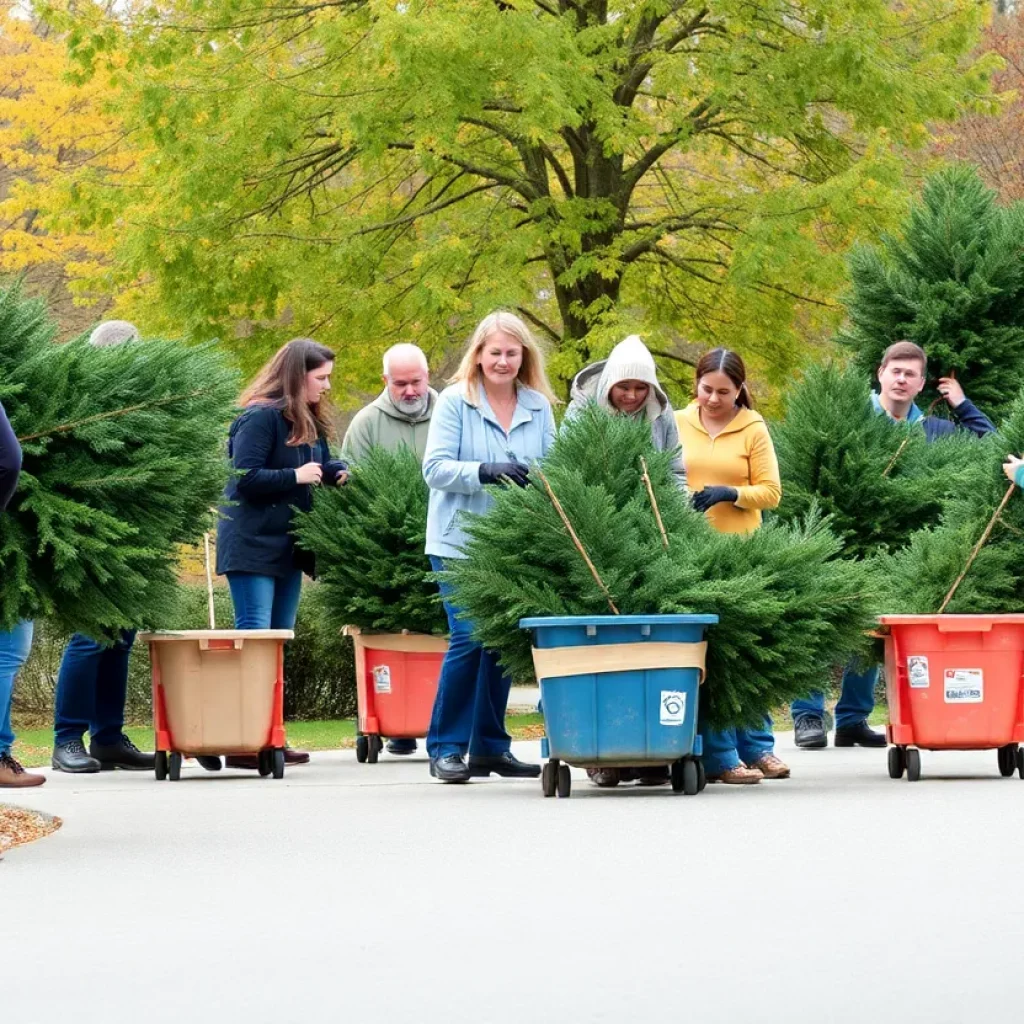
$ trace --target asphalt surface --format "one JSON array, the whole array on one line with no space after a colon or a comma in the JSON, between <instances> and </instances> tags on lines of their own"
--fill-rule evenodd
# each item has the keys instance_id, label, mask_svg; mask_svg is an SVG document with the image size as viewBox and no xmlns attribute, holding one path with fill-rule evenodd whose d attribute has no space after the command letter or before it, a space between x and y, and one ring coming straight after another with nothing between
<instances>
[{"instance_id":1,"label":"asphalt surface","mask_svg":"<svg viewBox=\"0 0 1024 1024\"><path fill-rule=\"evenodd\" d=\"M40 790L3 792L3 800L59 814L65 826L54 836L10 852L0 864L2 1018L15 1024L128 1021L294 1022L511 1022L699 1021L703 1024L878 1021L987 1022L1018 1008L1024 988L1020 949L1024 938L1024 780L999 778L995 753L924 753L921 782L887 778L884 750L795 751L791 734L781 734L777 752L793 766L793 778L752 787L711 786L696 798L629 786L600 792L577 770L571 799L543 799L537 781L442 785L429 778L424 756L359 766L350 752L322 754L276 781L234 771L211 775L188 763L179 783L157 783L149 774L52 775ZM518 756L538 758L538 743L520 743Z\"/></svg>"}]
</instances>

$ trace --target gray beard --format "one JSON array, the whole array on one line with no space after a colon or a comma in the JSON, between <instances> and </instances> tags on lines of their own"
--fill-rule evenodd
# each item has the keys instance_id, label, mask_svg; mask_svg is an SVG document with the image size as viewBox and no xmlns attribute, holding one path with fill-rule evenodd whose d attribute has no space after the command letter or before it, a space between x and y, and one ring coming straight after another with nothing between
<instances>
[{"instance_id":1,"label":"gray beard","mask_svg":"<svg viewBox=\"0 0 1024 1024\"><path fill-rule=\"evenodd\" d=\"M416 416L421 414L426 411L429 401L429 394L410 401L404 400L396 403L398 409L405 414L411 416Z\"/></svg>"}]
</instances>

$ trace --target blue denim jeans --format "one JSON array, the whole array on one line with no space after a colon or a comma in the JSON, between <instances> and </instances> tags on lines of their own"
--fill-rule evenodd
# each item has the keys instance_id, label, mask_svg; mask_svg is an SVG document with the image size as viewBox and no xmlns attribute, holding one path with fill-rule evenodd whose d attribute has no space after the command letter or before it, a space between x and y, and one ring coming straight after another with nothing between
<instances>
[{"instance_id":1,"label":"blue denim jeans","mask_svg":"<svg viewBox=\"0 0 1024 1024\"><path fill-rule=\"evenodd\" d=\"M874 693L879 674L879 665L869 664L854 659L847 664L843 672L840 698L835 709L835 724L838 729L853 726L866 720L874 708ZM795 723L808 716L823 717L825 708L824 694L818 690L806 698L792 702L791 711Z\"/></svg>"},{"instance_id":2,"label":"blue denim jeans","mask_svg":"<svg viewBox=\"0 0 1024 1024\"><path fill-rule=\"evenodd\" d=\"M719 732L702 730L703 753L702 760L707 775L717 775L739 765L741 761L748 765L752 765L764 755L774 751L773 725L770 717L766 716L762 728L734 728Z\"/></svg>"},{"instance_id":3,"label":"blue denim jeans","mask_svg":"<svg viewBox=\"0 0 1024 1024\"><path fill-rule=\"evenodd\" d=\"M301 593L302 571L296 570L286 577L275 577L242 572L228 572L227 577L235 615L235 629L275 629L290 630L294 629Z\"/></svg>"},{"instance_id":4,"label":"blue denim jeans","mask_svg":"<svg viewBox=\"0 0 1024 1024\"><path fill-rule=\"evenodd\" d=\"M15 678L30 654L33 635L33 621L22 620L11 631L0 631L0 754L9 752L15 739L11 724L11 707Z\"/></svg>"},{"instance_id":5,"label":"blue denim jeans","mask_svg":"<svg viewBox=\"0 0 1024 1024\"><path fill-rule=\"evenodd\" d=\"M127 691L130 653L135 639L136 630L124 630L115 644L104 644L81 634L74 634L65 649L57 678L54 721L55 743L59 745L81 740L87 729L93 742L104 745L119 743L123 732L124 714Z\"/></svg>"},{"instance_id":6,"label":"blue denim jeans","mask_svg":"<svg viewBox=\"0 0 1024 1024\"><path fill-rule=\"evenodd\" d=\"M457 618L458 609L450 603L451 587L443 583L439 586L450 629L449 648L443 663L427 738L427 753L433 758L454 754L477 756L497 756L509 751L511 739L503 726L512 679L499 668L497 655L485 649L471 637L471 622ZM443 559L430 555L433 571L442 571L445 567Z\"/></svg>"}]
</instances>

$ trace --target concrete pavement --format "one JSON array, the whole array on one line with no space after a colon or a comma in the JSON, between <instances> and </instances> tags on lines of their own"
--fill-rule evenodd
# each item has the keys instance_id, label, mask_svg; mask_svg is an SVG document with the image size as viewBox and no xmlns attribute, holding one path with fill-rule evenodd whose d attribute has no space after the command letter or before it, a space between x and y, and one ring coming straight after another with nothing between
<instances>
[{"instance_id":1,"label":"concrete pavement","mask_svg":"<svg viewBox=\"0 0 1024 1024\"><path fill-rule=\"evenodd\" d=\"M995 753L924 753L920 783L888 780L883 750L795 751L791 734L781 734L777 751L794 766L793 779L747 788L712 786L696 798L675 797L666 789L597 791L577 771L571 800L542 799L538 782L485 781L456 788L432 781L423 758L358 765L350 752L322 754L281 781L187 767L181 783L157 783L148 775L52 776L41 790L4 793L4 800L61 815L65 827L53 837L9 853L0 865L2 1019L20 1024L118 1022L340 1022L510 1024L696 1020L704 1024L882 1021L983 1022L1017 1009L1024 991L1020 949L1024 938L1024 781L998 777ZM537 758L538 743L522 743L518 755Z\"/></svg>"}]
</instances>

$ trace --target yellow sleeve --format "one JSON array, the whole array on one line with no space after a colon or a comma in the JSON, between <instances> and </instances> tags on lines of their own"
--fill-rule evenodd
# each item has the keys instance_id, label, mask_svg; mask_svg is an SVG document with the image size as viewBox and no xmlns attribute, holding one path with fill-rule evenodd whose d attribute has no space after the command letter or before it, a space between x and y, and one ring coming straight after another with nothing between
<instances>
[{"instance_id":1,"label":"yellow sleeve","mask_svg":"<svg viewBox=\"0 0 1024 1024\"><path fill-rule=\"evenodd\" d=\"M762 510L775 508L779 505L782 493L780 476L776 454L768 429L764 423L758 423L753 431L749 446L750 485L737 487L738 496L735 505L741 508Z\"/></svg>"}]
</instances>

